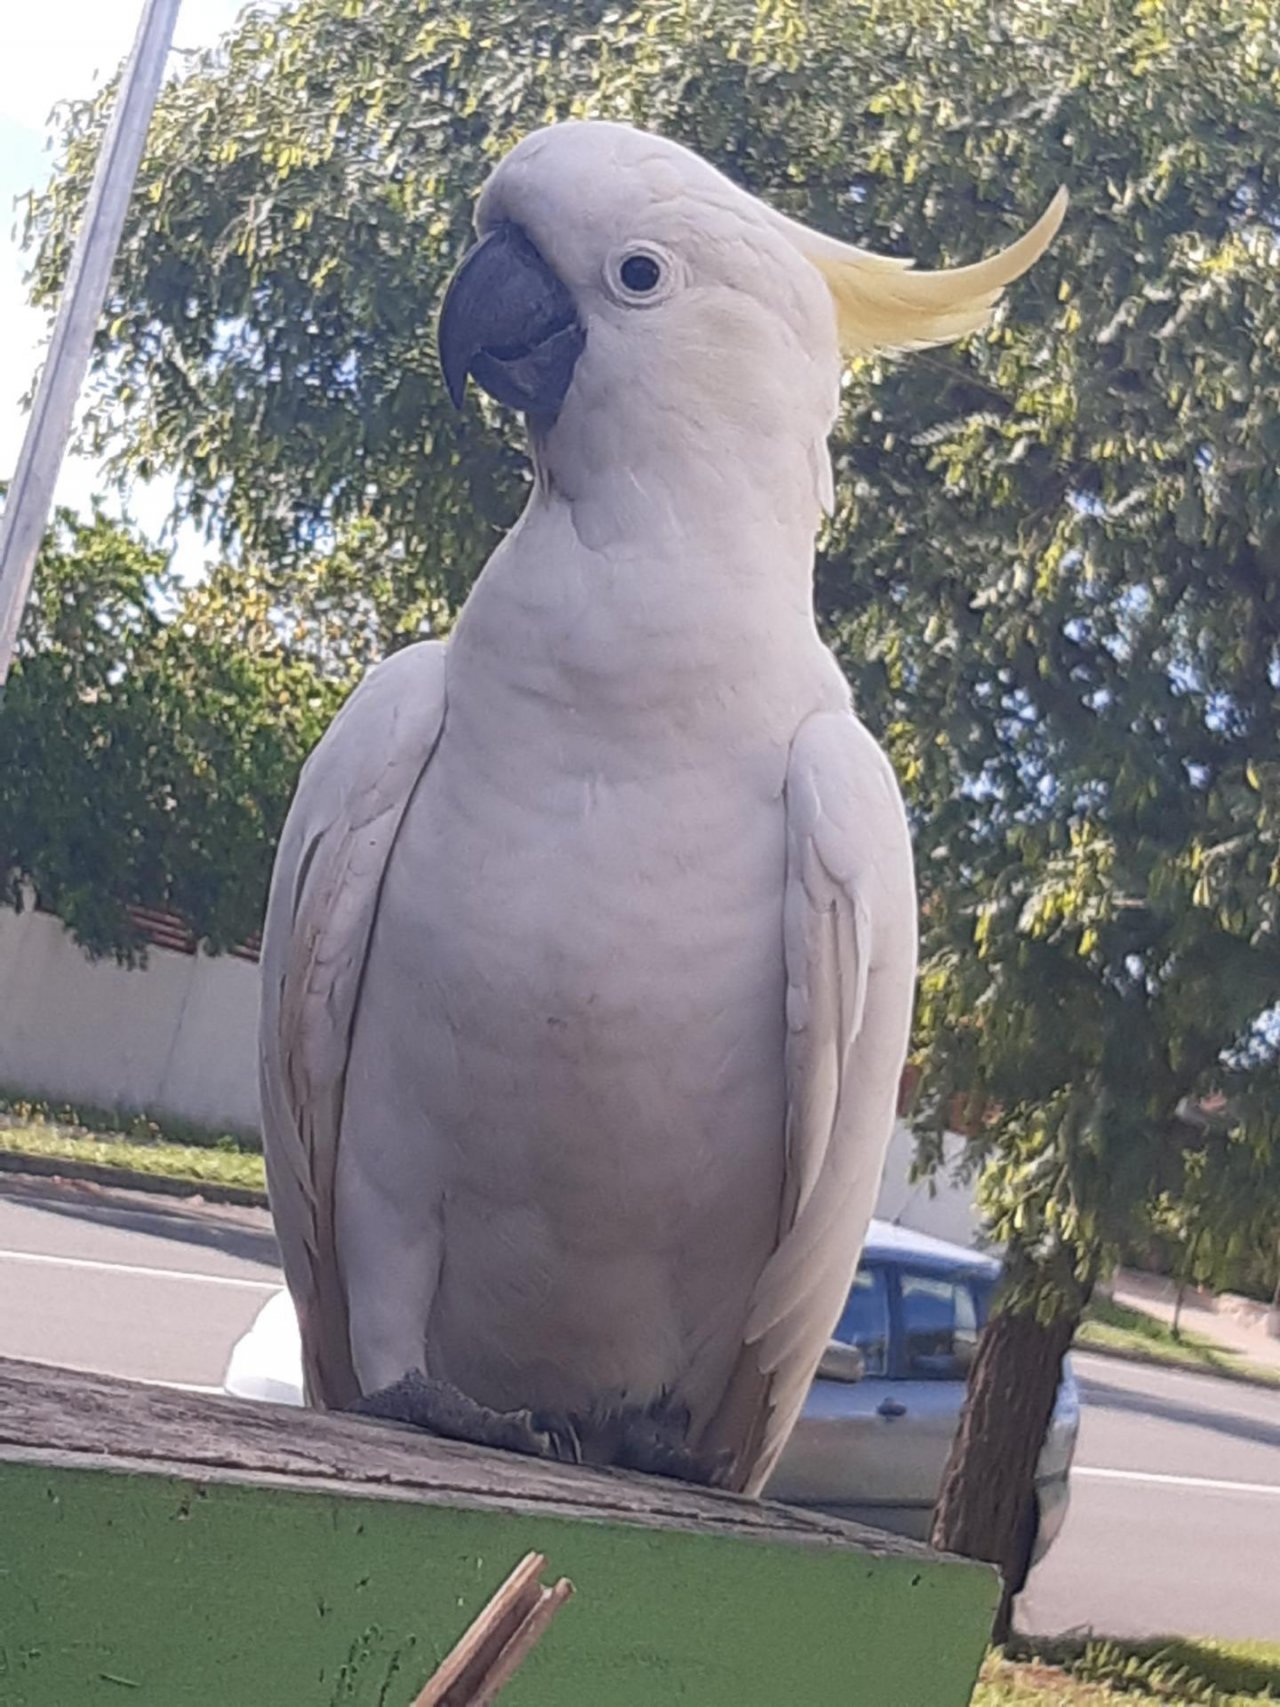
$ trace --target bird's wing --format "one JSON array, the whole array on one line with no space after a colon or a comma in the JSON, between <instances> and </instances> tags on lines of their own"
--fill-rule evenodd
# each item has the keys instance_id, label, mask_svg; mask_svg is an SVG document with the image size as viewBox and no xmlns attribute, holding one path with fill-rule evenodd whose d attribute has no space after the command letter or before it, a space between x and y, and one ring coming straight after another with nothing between
<instances>
[{"instance_id":1,"label":"bird's wing","mask_svg":"<svg viewBox=\"0 0 1280 1707\"><path fill-rule=\"evenodd\" d=\"M820 713L805 721L792 746L785 787L787 862L784 907L784 948L787 986L785 1171L778 1243L752 1294L742 1356L709 1435L710 1446L729 1446L737 1467L734 1480L749 1492L759 1493L783 1448L848 1294L875 1201L896 1113L898 1088L909 1036L916 963L915 895L909 834L898 786L884 754L852 714Z\"/></svg>"},{"instance_id":2,"label":"bird's wing","mask_svg":"<svg viewBox=\"0 0 1280 1707\"><path fill-rule=\"evenodd\" d=\"M358 1396L348 1338L346 1305L335 1256L333 1201L347 1062L366 958L386 866L407 804L440 736L445 705L445 646L429 641L403 650L377 666L354 692L306 763L282 835L273 874L261 955L260 1082L262 1128L271 1209L301 1329L306 1387L310 1403L342 1407Z\"/></svg>"}]
</instances>

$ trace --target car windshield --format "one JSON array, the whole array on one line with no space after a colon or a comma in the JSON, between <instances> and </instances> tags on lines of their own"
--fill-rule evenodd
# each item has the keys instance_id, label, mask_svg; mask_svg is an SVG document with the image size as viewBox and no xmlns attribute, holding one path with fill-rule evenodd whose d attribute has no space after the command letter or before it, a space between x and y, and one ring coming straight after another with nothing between
<instances>
[{"instance_id":1,"label":"car windshield","mask_svg":"<svg viewBox=\"0 0 1280 1707\"><path fill-rule=\"evenodd\" d=\"M852 1289L834 1335L837 1340L857 1347L863 1354L866 1376L882 1376L886 1373L889 1326L888 1298L884 1272L878 1267L863 1266L858 1269Z\"/></svg>"}]
</instances>

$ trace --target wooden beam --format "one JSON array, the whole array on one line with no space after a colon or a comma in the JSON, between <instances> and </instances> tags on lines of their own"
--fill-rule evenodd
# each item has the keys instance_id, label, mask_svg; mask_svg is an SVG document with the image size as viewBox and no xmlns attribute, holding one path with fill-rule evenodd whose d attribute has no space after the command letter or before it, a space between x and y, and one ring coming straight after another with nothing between
<instances>
[{"instance_id":1,"label":"wooden beam","mask_svg":"<svg viewBox=\"0 0 1280 1707\"><path fill-rule=\"evenodd\" d=\"M873 1556L930 1559L927 1549L898 1537L817 1514L646 1476L551 1463L441 1439L375 1420L197 1394L0 1358L0 1458L56 1454L58 1463L136 1469L148 1464L186 1474L196 1471L278 1479L294 1486L313 1480L330 1490L376 1497L399 1494L427 1503L546 1512L565 1517L605 1519L770 1540L856 1547Z\"/></svg>"},{"instance_id":2,"label":"wooden beam","mask_svg":"<svg viewBox=\"0 0 1280 1707\"><path fill-rule=\"evenodd\" d=\"M503 1685L499 1707L648 1707L668 1701L700 1706L964 1707L983 1654L998 1584L987 1568L941 1558L923 1547L823 1516L645 1477L553 1465L461 1445L376 1422L167 1390L0 1360L0 1699L34 1707L127 1700L130 1707L409 1707L480 1617L479 1636L498 1635L475 1682ZM575 1585L575 1598L527 1655L482 1616L496 1584L527 1553L541 1554ZM515 1627L532 1635L524 1578Z\"/></svg>"}]
</instances>

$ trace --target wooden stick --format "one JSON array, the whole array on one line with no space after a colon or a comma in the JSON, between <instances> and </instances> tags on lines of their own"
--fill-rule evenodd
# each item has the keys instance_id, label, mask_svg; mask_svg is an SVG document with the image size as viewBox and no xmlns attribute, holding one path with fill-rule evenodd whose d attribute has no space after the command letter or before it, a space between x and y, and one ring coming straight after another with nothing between
<instances>
[{"instance_id":1,"label":"wooden stick","mask_svg":"<svg viewBox=\"0 0 1280 1707\"><path fill-rule=\"evenodd\" d=\"M537 1581L547 1564L544 1555L532 1552L524 1556L414 1700L413 1707L488 1707L539 1641L557 1611L573 1593L572 1583L563 1578L550 1588Z\"/></svg>"}]
</instances>

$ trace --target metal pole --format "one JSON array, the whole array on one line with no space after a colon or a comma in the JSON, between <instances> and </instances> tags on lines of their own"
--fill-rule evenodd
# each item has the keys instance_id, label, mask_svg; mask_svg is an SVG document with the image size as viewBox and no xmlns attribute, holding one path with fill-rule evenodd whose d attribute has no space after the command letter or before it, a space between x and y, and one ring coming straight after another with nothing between
<instances>
[{"instance_id":1,"label":"metal pole","mask_svg":"<svg viewBox=\"0 0 1280 1707\"><path fill-rule=\"evenodd\" d=\"M181 0L147 0L114 111L103 142L30 420L0 521L0 693L7 678L35 564L74 419L75 406L86 375L132 190L172 41Z\"/></svg>"}]
</instances>

